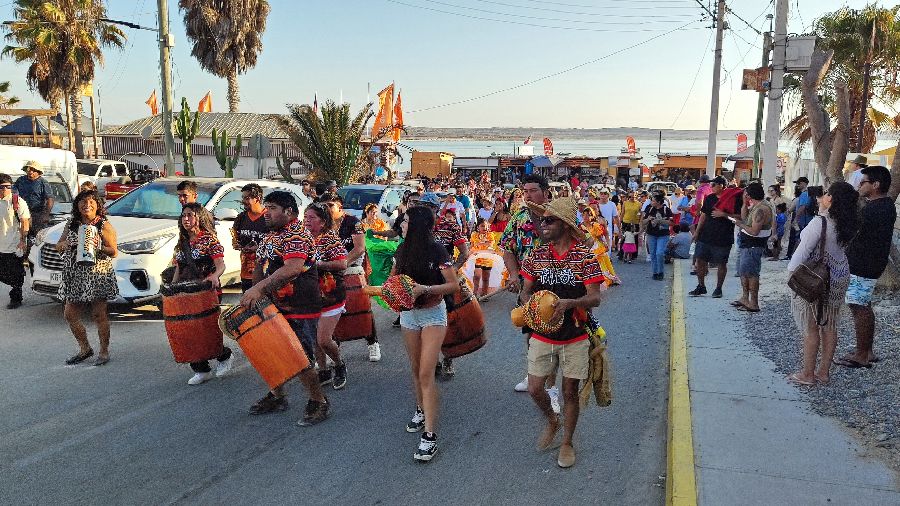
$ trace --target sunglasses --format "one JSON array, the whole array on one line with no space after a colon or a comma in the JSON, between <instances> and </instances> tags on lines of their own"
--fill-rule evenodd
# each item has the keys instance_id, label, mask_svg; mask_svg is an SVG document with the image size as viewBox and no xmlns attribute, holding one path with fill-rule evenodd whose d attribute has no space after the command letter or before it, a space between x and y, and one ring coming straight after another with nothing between
<instances>
[{"instance_id":1,"label":"sunglasses","mask_svg":"<svg viewBox=\"0 0 900 506\"><path fill-rule=\"evenodd\" d=\"M545 216L540 218L540 223L546 225L550 225L559 221L559 219L555 217L549 216Z\"/></svg>"},{"instance_id":2,"label":"sunglasses","mask_svg":"<svg viewBox=\"0 0 900 506\"><path fill-rule=\"evenodd\" d=\"M11 189L12 187L12 185L8 184L2 184L1 186L0 184L0 189Z\"/></svg>"}]
</instances>

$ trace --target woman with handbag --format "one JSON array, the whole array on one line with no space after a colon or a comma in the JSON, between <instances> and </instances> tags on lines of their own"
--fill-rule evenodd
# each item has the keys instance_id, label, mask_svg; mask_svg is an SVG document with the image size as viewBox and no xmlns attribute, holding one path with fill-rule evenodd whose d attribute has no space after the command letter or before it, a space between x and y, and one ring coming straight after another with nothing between
<instances>
[{"instance_id":1,"label":"woman with handbag","mask_svg":"<svg viewBox=\"0 0 900 506\"><path fill-rule=\"evenodd\" d=\"M840 311L850 279L849 266L845 251L858 229L859 219L857 211L858 193L847 183L842 181L832 184L826 192L817 199L819 214L800 232L800 241L787 267L791 274L789 285L794 292L791 304L792 313L796 326L804 332L801 370L788 376L788 381L799 385L810 386L827 383L837 342L836 328ZM818 369L815 364L821 347L821 358Z\"/></svg>"}]
</instances>

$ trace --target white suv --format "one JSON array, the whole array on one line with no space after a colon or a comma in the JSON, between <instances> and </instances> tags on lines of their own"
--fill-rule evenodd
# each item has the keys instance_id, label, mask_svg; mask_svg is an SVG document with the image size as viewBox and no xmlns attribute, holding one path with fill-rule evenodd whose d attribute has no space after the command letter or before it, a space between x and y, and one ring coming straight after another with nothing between
<instances>
[{"instance_id":1,"label":"white suv","mask_svg":"<svg viewBox=\"0 0 900 506\"><path fill-rule=\"evenodd\" d=\"M120 296L113 303L146 303L158 298L161 282L160 273L171 263L178 236L178 220L181 210L175 187L185 178L165 178L156 180L131 192L107 206L107 217L117 233L119 255L113 260ZM221 280L223 285L239 282L240 268L239 253L232 248L232 238L230 230L237 215L242 209L241 188L252 181L263 187L264 195L276 190L290 191L297 200L301 214L310 202L303 194L300 186L291 183L262 180L239 180L216 178L190 178L197 184L198 196L197 200L213 213L218 238L224 247L226 268ZM35 268L31 287L36 293L56 299L61 277L63 258L54 248L66 223L61 223L38 232L30 259Z\"/></svg>"}]
</instances>

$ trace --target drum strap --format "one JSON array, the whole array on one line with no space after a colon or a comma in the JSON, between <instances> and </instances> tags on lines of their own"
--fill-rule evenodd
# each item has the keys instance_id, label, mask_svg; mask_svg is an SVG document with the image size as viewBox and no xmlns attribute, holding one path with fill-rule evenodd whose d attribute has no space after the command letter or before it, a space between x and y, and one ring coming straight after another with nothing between
<instances>
[{"instance_id":1,"label":"drum strap","mask_svg":"<svg viewBox=\"0 0 900 506\"><path fill-rule=\"evenodd\" d=\"M219 306L214 307L198 313L184 315L180 315L164 316L164 320L169 321L181 321L197 319L207 317L219 313Z\"/></svg>"}]
</instances>

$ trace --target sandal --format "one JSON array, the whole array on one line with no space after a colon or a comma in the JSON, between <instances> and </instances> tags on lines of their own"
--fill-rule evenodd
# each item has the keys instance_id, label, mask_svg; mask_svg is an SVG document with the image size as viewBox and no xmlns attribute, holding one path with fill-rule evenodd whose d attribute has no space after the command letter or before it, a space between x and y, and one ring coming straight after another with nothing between
<instances>
[{"instance_id":1,"label":"sandal","mask_svg":"<svg viewBox=\"0 0 900 506\"><path fill-rule=\"evenodd\" d=\"M83 352L73 356L66 360L65 363L67 365L74 365L82 362L93 355L94 353L93 349L89 349L87 352Z\"/></svg>"},{"instance_id":2,"label":"sandal","mask_svg":"<svg viewBox=\"0 0 900 506\"><path fill-rule=\"evenodd\" d=\"M793 383L797 385L804 386L815 386L815 381L809 381L801 380L797 375L797 373L793 373L787 377L788 382Z\"/></svg>"},{"instance_id":3,"label":"sandal","mask_svg":"<svg viewBox=\"0 0 900 506\"><path fill-rule=\"evenodd\" d=\"M751 308L747 306L742 305L735 308L739 311L752 312L759 312L762 311L758 308Z\"/></svg>"},{"instance_id":4,"label":"sandal","mask_svg":"<svg viewBox=\"0 0 900 506\"><path fill-rule=\"evenodd\" d=\"M109 363L110 359L109 354L105 356L101 355L94 361L93 366L96 367L102 366L108 363Z\"/></svg>"},{"instance_id":5,"label":"sandal","mask_svg":"<svg viewBox=\"0 0 900 506\"><path fill-rule=\"evenodd\" d=\"M833 359L832 362L836 365L855 369L860 368L871 368L875 366L871 363L862 363L850 358L845 357L840 359Z\"/></svg>"}]
</instances>

